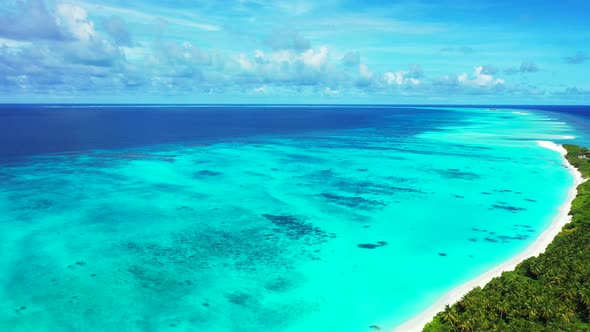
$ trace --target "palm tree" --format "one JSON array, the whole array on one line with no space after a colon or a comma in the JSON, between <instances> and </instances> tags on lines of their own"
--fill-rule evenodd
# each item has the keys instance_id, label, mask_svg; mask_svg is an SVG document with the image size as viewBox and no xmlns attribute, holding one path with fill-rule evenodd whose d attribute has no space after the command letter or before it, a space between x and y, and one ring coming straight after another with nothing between
<instances>
[{"instance_id":1,"label":"palm tree","mask_svg":"<svg viewBox=\"0 0 590 332\"><path fill-rule=\"evenodd\" d=\"M501 300L503 301L498 302L497 307L498 312L499 312L501 320L502 319L504 319L504 315L507 315L509 311L510 307L510 306L507 301Z\"/></svg>"},{"instance_id":2,"label":"palm tree","mask_svg":"<svg viewBox=\"0 0 590 332\"><path fill-rule=\"evenodd\" d=\"M456 314L454 308L452 308L448 305L446 305L444 310L441 314L441 319L443 322L447 322L452 324L456 324L458 319Z\"/></svg>"},{"instance_id":3,"label":"palm tree","mask_svg":"<svg viewBox=\"0 0 590 332\"><path fill-rule=\"evenodd\" d=\"M543 303L540 304L540 306L539 313L541 318L545 323L550 319L554 312L551 304L546 298Z\"/></svg>"}]
</instances>

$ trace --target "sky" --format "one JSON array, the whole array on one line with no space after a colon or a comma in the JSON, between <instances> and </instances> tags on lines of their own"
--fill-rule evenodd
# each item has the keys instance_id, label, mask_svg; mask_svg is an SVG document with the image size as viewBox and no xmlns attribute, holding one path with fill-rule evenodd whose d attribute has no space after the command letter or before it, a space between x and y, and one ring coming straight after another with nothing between
<instances>
[{"instance_id":1,"label":"sky","mask_svg":"<svg viewBox=\"0 0 590 332\"><path fill-rule=\"evenodd\" d=\"M583 0L538 1L530 0L440 0L436 1L270 0L99 0L74 1L60 0L1 0L0 5L0 103L27 102L56 103L261 103L448 104L590 104L590 2Z\"/></svg>"}]
</instances>

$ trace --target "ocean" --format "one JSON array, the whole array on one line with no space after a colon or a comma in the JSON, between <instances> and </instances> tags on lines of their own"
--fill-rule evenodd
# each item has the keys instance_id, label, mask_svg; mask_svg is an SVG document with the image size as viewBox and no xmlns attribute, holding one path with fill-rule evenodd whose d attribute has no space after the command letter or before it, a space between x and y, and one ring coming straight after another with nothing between
<instances>
[{"instance_id":1,"label":"ocean","mask_svg":"<svg viewBox=\"0 0 590 332\"><path fill-rule=\"evenodd\" d=\"M550 224L573 181L559 153L539 146L537 140L590 145L589 112L586 107L505 107L401 106L111 105L0 105L0 331L355 331L390 330L425 309L445 293L521 252Z\"/></svg>"}]
</instances>

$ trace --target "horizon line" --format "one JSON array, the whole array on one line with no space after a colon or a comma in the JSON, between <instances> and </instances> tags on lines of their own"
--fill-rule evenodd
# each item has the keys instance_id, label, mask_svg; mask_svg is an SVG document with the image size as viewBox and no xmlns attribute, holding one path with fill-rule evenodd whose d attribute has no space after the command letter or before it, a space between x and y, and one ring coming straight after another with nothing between
<instances>
[{"instance_id":1,"label":"horizon line","mask_svg":"<svg viewBox=\"0 0 590 332\"><path fill-rule=\"evenodd\" d=\"M398 104L380 103L371 104L365 103L336 103L332 104L328 103L93 103L89 102L79 103L4 103L0 102L0 106L11 106L15 105L22 106L32 105L53 106L71 105L78 106L84 106L88 105L97 106L181 106L425 106L480 107L512 107L516 106L521 107L557 106L566 107L590 107L590 104L481 104L475 103L471 104L463 103L454 104L436 103L426 103L422 104L414 103L402 103Z\"/></svg>"}]
</instances>

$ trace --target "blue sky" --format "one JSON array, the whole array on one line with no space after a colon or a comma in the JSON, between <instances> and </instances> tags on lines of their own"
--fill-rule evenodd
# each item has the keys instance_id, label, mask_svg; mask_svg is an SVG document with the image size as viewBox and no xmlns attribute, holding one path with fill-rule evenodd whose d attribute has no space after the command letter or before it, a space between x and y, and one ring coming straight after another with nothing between
<instances>
[{"instance_id":1,"label":"blue sky","mask_svg":"<svg viewBox=\"0 0 590 332\"><path fill-rule=\"evenodd\" d=\"M590 104L590 24L588 18L590 3L580 0L542 1L477 1L455 0L428 1L276 0L205 1L201 0L136 0L120 1L2 0L0 7L0 102L212 103L416 103L573 104Z\"/></svg>"}]
</instances>

